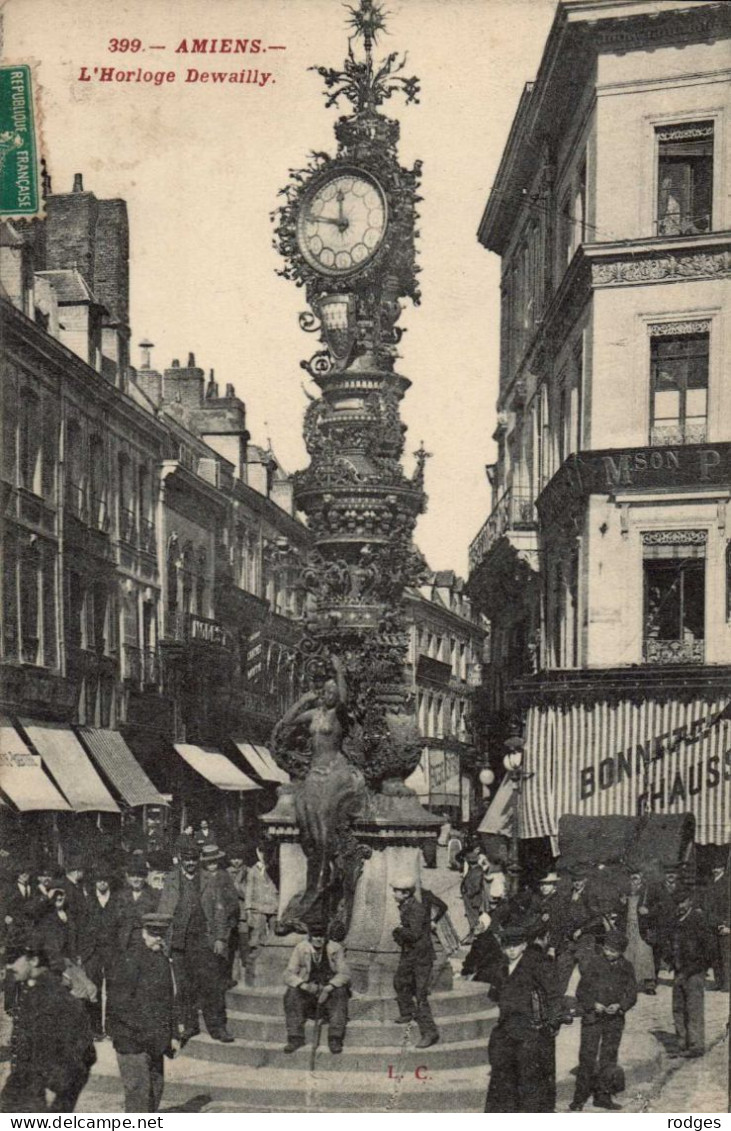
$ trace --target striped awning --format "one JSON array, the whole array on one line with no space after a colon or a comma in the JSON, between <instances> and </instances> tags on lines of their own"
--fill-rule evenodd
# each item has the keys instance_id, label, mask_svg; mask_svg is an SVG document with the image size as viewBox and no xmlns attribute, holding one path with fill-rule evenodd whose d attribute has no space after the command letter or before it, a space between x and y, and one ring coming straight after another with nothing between
<instances>
[{"instance_id":1,"label":"striped awning","mask_svg":"<svg viewBox=\"0 0 731 1131\"><path fill-rule=\"evenodd\" d=\"M191 768L211 784L223 790L232 791L247 791L261 788L255 783L218 750L191 744L175 744L175 749Z\"/></svg>"},{"instance_id":2,"label":"striped awning","mask_svg":"<svg viewBox=\"0 0 731 1131\"><path fill-rule=\"evenodd\" d=\"M261 745L239 740L233 740L235 745L248 764L258 777L265 781L282 784L288 783L290 779L289 775L277 765L268 749Z\"/></svg>"},{"instance_id":3,"label":"striped awning","mask_svg":"<svg viewBox=\"0 0 731 1131\"><path fill-rule=\"evenodd\" d=\"M520 833L524 837L557 836L559 819L566 814L590 816L626 815L634 816L646 813L693 814L696 822L696 840L701 844L725 844L731 839L731 702L726 698L717 701L697 700L686 702L656 700L583 703L564 708L532 706L528 714L524 768L530 775L524 783Z\"/></svg>"},{"instance_id":4,"label":"striped awning","mask_svg":"<svg viewBox=\"0 0 731 1131\"><path fill-rule=\"evenodd\" d=\"M119 813L118 807L99 776L75 734L67 724L56 722L50 723L20 718L20 723L33 746L74 810L78 812L98 811Z\"/></svg>"},{"instance_id":5,"label":"striped awning","mask_svg":"<svg viewBox=\"0 0 731 1131\"><path fill-rule=\"evenodd\" d=\"M31 751L8 718L0 716L0 788L19 811L70 811L71 807L47 776L43 768L41 758Z\"/></svg>"},{"instance_id":6,"label":"striped awning","mask_svg":"<svg viewBox=\"0 0 731 1131\"><path fill-rule=\"evenodd\" d=\"M93 759L126 803L130 806L153 805L167 805L167 801L157 790L133 755L121 734L117 731L99 728L79 727L78 731Z\"/></svg>"}]
</instances>

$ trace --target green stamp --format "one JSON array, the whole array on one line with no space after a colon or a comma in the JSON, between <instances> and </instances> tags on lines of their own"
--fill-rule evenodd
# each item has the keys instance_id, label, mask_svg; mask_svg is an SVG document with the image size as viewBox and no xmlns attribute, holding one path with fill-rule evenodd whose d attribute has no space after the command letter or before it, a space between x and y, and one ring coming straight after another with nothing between
<instances>
[{"instance_id":1,"label":"green stamp","mask_svg":"<svg viewBox=\"0 0 731 1131\"><path fill-rule=\"evenodd\" d=\"M22 64L15 66L0 66L0 215L35 215L39 210L38 165L33 110L31 71L29 65Z\"/></svg>"}]
</instances>

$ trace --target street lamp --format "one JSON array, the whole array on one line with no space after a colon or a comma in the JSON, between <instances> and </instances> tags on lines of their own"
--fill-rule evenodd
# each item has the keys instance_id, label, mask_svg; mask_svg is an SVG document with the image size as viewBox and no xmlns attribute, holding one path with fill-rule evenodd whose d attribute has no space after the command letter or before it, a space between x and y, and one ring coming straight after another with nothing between
<instances>
[{"instance_id":1,"label":"street lamp","mask_svg":"<svg viewBox=\"0 0 731 1131\"><path fill-rule=\"evenodd\" d=\"M511 841L508 868L510 893L514 894L518 891L520 880L519 845L521 837L520 821L521 815L523 782L533 776L533 772L527 772L522 769L525 742L521 736L515 735L507 740L504 744L508 752L502 760L509 779L513 783L514 817L511 829Z\"/></svg>"}]
</instances>

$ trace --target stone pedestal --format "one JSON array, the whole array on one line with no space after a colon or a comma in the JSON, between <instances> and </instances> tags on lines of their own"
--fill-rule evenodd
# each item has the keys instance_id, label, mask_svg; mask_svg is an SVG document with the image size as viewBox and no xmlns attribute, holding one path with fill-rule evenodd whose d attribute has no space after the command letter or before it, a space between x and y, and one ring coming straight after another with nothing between
<instances>
[{"instance_id":1,"label":"stone pedestal","mask_svg":"<svg viewBox=\"0 0 731 1131\"><path fill-rule=\"evenodd\" d=\"M415 879L417 898L421 890L421 854L424 841L437 839L441 820L424 809L411 791L392 795L370 795L362 817L355 823L354 832L359 841L370 848L372 854L365 862L357 887L350 929L345 944L355 992L393 996L393 978L401 950L393 939L393 931L400 921L392 886L394 881L408 877ZM293 787L280 788L276 808L261 818L270 838L279 842L280 879L279 912L280 917L293 896L306 886L306 859L299 844L295 817ZM247 969L247 983L255 986L280 985L291 948L301 935L273 937L255 953ZM434 989L448 990L452 988L451 968L437 947Z\"/></svg>"}]
</instances>

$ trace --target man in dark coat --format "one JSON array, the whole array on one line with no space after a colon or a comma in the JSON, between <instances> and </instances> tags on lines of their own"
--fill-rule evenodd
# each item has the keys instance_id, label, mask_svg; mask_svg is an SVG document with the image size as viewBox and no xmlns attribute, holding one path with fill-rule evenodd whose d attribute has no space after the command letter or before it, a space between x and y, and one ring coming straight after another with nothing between
<instances>
[{"instance_id":1,"label":"man in dark coat","mask_svg":"<svg viewBox=\"0 0 731 1131\"><path fill-rule=\"evenodd\" d=\"M491 1071L485 1111L495 1113L530 1112L554 1112L556 1096L555 1067L555 1036L560 1024L562 998L557 989L554 964L538 947L527 947L531 928L516 923L506 925L501 932L501 944L505 958L490 992L499 1005L499 1020L491 1033L488 1047Z\"/></svg>"},{"instance_id":2,"label":"man in dark coat","mask_svg":"<svg viewBox=\"0 0 731 1131\"><path fill-rule=\"evenodd\" d=\"M184 848L180 867L167 876L158 911L171 917L171 953L176 977L183 1002L186 1040L199 1032L198 1012L202 1011L210 1037L228 1044L234 1040L226 1028L226 958L230 920L229 875L224 880L219 872L200 871L198 846ZM219 850L214 846L209 846L216 854Z\"/></svg>"},{"instance_id":3,"label":"man in dark coat","mask_svg":"<svg viewBox=\"0 0 731 1131\"><path fill-rule=\"evenodd\" d=\"M416 1048L427 1048L439 1041L439 1034L428 1001L429 986L435 954L431 932L431 904L418 901L415 896L415 881L406 877L395 882L392 886L400 917L400 925L393 930L393 937L401 948L401 957L393 980L399 1008L398 1023L407 1023L416 1019L420 1032L420 1039L416 1044Z\"/></svg>"},{"instance_id":4,"label":"man in dark coat","mask_svg":"<svg viewBox=\"0 0 731 1131\"><path fill-rule=\"evenodd\" d=\"M503 952L491 922L487 923L489 916L483 915L478 922L477 929L473 943L463 963L461 971L463 977L478 981L492 984L499 975L504 963Z\"/></svg>"},{"instance_id":5,"label":"man in dark coat","mask_svg":"<svg viewBox=\"0 0 731 1131\"><path fill-rule=\"evenodd\" d=\"M638 908L638 915L642 917L641 928L653 950L656 978L662 966L670 966L672 958L671 930L677 916L677 907L679 896L679 871L676 865L665 865L663 882L649 887L647 894L647 902Z\"/></svg>"},{"instance_id":6,"label":"man in dark coat","mask_svg":"<svg viewBox=\"0 0 731 1131\"><path fill-rule=\"evenodd\" d=\"M164 1086L164 1055L173 1056L180 1050L183 1026L178 1004L171 960L166 953L165 937L170 925L170 917L156 913L147 913L142 918L141 943L125 953L116 967L110 985L108 1025L116 1053L125 1095L125 1113L156 1112L159 1108Z\"/></svg>"},{"instance_id":7,"label":"man in dark coat","mask_svg":"<svg viewBox=\"0 0 731 1131\"><path fill-rule=\"evenodd\" d=\"M160 896L146 885L147 868L144 860L131 858L125 866L125 887L119 896L118 905L119 930L118 941L120 951L126 952L141 942L142 920L143 916L156 911Z\"/></svg>"},{"instance_id":8,"label":"man in dark coat","mask_svg":"<svg viewBox=\"0 0 731 1131\"><path fill-rule=\"evenodd\" d=\"M703 894L703 908L707 916L709 927L713 941L712 963L715 981L715 988L720 991L729 992L729 971L731 955L730 939L731 931L731 893L729 889L729 877L727 869L722 863L713 868L711 880Z\"/></svg>"},{"instance_id":9,"label":"man in dark coat","mask_svg":"<svg viewBox=\"0 0 731 1131\"><path fill-rule=\"evenodd\" d=\"M21 987L15 1011L11 1044L11 1070L0 1099L0 1109L4 1112L73 1112L78 1098L86 1083L96 1057L87 1015L82 1002L73 997L58 977L49 970L48 955L36 946L28 946L9 969Z\"/></svg>"},{"instance_id":10,"label":"man in dark coat","mask_svg":"<svg viewBox=\"0 0 731 1131\"><path fill-rule=\"evenodd\" d=\"M68 908L74 920L78 923L83 917L88 894L84 881L85 873L84 861L79 857L71 856L67 861L63 886L66 891Z\"/></svg>"},{"instance_id":11,"label":"man in dark coat","mask_svg":"<svg viewBox=\"0 0 731 1131\"><path fill-rule=\"evenodd\" d=\"M572 1111L580 1111L593 1091L594 1106L612 1110L621 1110L621 1106L612 1101L613 1081L617 1067L625 1015L635 1005L637 998L636 980L632 964L622 956L628 944L627 937L619 932L609 931L606 936L601 954L588 963L582 975L577 991L577 1004L582 1015L581 1040L578 1071L573 1102L570 1106Z\"/></svg>"},{"instance_id":12,"label":"man in dark coat","mask_svg":"<svg viewBox=\"0 0 731 1131\"><path fill-rule=\"evenodd\" d=\"M50 890L51 899L49 908L39 917L36 923L35 937L48 956L52 970L63 971L66 961L77 962L79 955L79 922L69 905L66 882L54 881Z\"/></svg>"},{"instance_id":13,"label":"man in dark coat","mask_svg":"<svg viewBox=\"0 0 731 1131\"><path fill-rule=\"evenodd\" d=\"M0 899L0 915L2 919L2 939L5 951L4 964L9 967L23 952L24 946L30 941L36 914L39 909L35 891L31 883L31 868L25 863L20 863L15 867L12 881L4 885ZM4 1007L7 1013L11 1011L18 994L18 980L8 971L5 976L4 995Z\"/></svg>"},{"instance_id":14,"label":"man in dark coat","mask_svg":"<svg viewBox=\"0 0 731 1131\"><path fill-rule=\"evenodd\" d=\"M712 959L711 939L706 916L700 908L695 906L691 893L683 891L680 895L673 921L668 930L669 962L674 974L672 998L673 1019L679 1046L678 1055L691 1058L703 1055L705 1043L704 1002L705 975Z\"/></svg>"},{"instance_id":15,"label":"man in dark coat","mask_svg":"<svg viewBox=\"0 0 731 1131\"><path fill-rule=\"evenodd\" d=\"M111 889L111 867L102 863L95 868L93 890L87 902L85 913L79 928L79 957L86 973L97 987L97 1001L87 1002L94 1040L102 1040L105 1034L102 1013L102 989L105 979L108 985L113 965L118 955L119 913L118 897Z\"/></svg>"},{"instance_id":16,"label":"man in dark coat","mask_svg":"<svg viewBox=\"0 0 731 1131\"><path fill-rule=\"evenodd\" d=\"M465 858L468 868L461 882L460 889L463 901L465 913L469 926L468 940L471 940L474 936L479 916L485 908L484 895L484 873L479 860L480 854L479 849L473 848L466 853Z\"/></svg>"}]
</instances>

